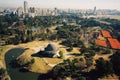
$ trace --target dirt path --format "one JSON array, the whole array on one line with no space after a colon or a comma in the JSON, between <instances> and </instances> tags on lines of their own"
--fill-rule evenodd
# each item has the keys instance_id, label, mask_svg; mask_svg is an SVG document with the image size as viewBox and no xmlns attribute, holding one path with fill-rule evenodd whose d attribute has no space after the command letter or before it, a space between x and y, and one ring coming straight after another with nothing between
<instances>
[{"instance_id":1,"label":"dirt path","mask_svg":"<svg viewBox=\"0 0 120 80\"><path fill-rule=\"evenodd\" d=\"M46 65L51 66L49 67L53 67L58 64L50 64L46 59L42 58Z\"/></svg>"}]
</instances>

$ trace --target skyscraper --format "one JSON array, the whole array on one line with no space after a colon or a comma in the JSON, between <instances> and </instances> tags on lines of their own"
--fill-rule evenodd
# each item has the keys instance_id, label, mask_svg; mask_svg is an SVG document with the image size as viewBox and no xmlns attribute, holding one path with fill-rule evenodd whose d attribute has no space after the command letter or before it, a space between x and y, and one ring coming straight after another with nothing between
<instances>
[{"instance_id":1,"label":"skyscraper","mask_svg":"<svg viewBox=\"0 0 120 80\"><path fill-rule=\"evenodd\" d=\"M28 2L26 1L24 1L24 13L28 13Z\"/></svg>"},{"instance_id":2,"label":"skyscraper","mask_svg":"<svg viewBox=\"0 0 120 80\"><path fill-rule=\"evenodd\" d=\"M58 10L57 8L54 8L54 12L56 17L58 13L57 14Z\"/></svg>"},{"instance_id":3,"label":"skyscraper","mask_svg":"<svg viewBox=\"0 0 120 80\"><path fill-rule=\"evenodd\" d=\"M96 14L96 7L95 5L93 12L93 14Z\"/></svg>"}]
</instances>

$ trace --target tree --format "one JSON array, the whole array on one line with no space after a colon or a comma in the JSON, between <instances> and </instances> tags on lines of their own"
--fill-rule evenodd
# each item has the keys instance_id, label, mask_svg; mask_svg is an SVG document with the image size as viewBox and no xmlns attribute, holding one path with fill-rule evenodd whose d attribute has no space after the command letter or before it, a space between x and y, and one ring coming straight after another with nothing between
<instances>
[{"instance_id":1,"label":"tree","mask_svg":"<svg viewBox=\"0 0 120 80\"><path fill-rule=\"evenodd\" d=\"M19 36L15 36L15 38L13 40L13 44L17 45L18 43L19 45L19 40L20 40Z\"/></svg>"},{"instance_id":2,"label":"tree","mask_svg":"<svg viewBox=\"0 0 120 80\"><path fill-rule=\"evenodd\" d=\"M67 51L71 52L73 49L72 45L71 47L68 48Z\"/></svg>"},{"instance_id":3,"label":"tree","mask_svg":"<svg viewBox=\"0 0 120 80\"><path fill-rule=\"evenodd\" d=\"M100 59L96 60L96 66L95 64L96 68L96 72L98 77L102 77L106 76L110 74L113 74L114 72L112 63L108 61L106 61L102 58L98 58Z\"/></svg>"},{"instance_id":4,"label":"tree","mask_svg":"<svg viewBox=\"0 0 120 80\"><path fill-rule=\"evenodd\" d=\"M112 59L110 60L113 65L114 70L116 74L120 76L120 51L117 51L116 53L109 57Z\"/></svg>"},{"instance_id":5,"label":"tree","mask_svg":"<svg viewBox=\"0 0 120 80\"><path fill-rule=\"evenodd\" d=\"M0 29L2 26L2 21L0 19Z\"/></svg>"},{"instance_id":6,"label":"tree","mask_svg":"<svg viewBox=\"0 0 120 80\"><path fill-rule=\"evenodd\" d=\"M0 75L5 76L6 72L6 69L2 68L0 70Z\"/></svg>"},{"instance_id":7,"label":"tree","mask_svg":"<svg viewBox=\"0 0 120 80\"><path fill-rule=\"evenodd\" d=\"M59 54L61 59L63 59L64 58L63 51L60 51Z\"/></svg>"}]
</instances>

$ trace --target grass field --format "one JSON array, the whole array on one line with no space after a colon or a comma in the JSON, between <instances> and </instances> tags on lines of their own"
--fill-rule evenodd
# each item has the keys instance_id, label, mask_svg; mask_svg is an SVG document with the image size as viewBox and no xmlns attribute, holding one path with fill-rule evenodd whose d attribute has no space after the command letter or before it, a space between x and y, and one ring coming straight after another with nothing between
<instances>
[{"instance_id":1,"label":"grass field","mask_svg":"<svg viewBox=\"0 0 120 80\"><path fill-rule=\"evenodd\" d=\"M28 42L30 43L16 45L16 47L20 47L27 48L27 50L21 55L19 57L23 63L31 60L31 58L34 58L35 60L34 64L32 64L32 65L28 67L30 71L40 73L46 73L50 70L56 65L62 62L64 59L56 58L43 57L39 57L35 56L37 57L33 57L30 55L35 54L40 51L40 50L44 48L50 43L55 43L59 48L59 50L63 51L65 58L66 59L73 56L72 54L79 54L80 52L79 53L79 48L72 48L74 49L70 52L67 52L66 49L68 47L65 47L59 44L61 41L52 41L54 42L48 41L31 41L33 42Z\"/></svg>"},{"instance_id":2,"label":"grass field","mask_svg":"<svg viewBox=\"0 0 120 80\"><path fill-rule=\"evenodd\" d=\"M45 58L37 57L38 56L34 57L30 56L33 54L35 54L40 51L40 50L44 48L50 43L54 43L58 46L60 47L62 45L59 45L60 41L55 42L53 41L54 42L48 41L33 41L31 42L30 42L23 44L16 45L16 47L18 47L27 48L27 49L23 54L18 57L20 59L21 59L22 62L25 63L28 61L30 61L33 57L35 59L35 62L27 68L29 69L29 70L33 72L42 73L46 73L54 67L54 66L64 60L61 59L59 58L51 58L43 57Z\"/></svg>"},{"instance_id":3,"label":"grass field","mask_svg":"<svg viewBox=\"0 0 120 80\"><path fill-rule=\"evenodd\" d=\"M35 63L33 64L29 67L30 71L40 73L46 73L53 68L51 67L45 63L45 61L41 58L37 57L33 58L35 59Z\"/></svg>"}]
</instances>

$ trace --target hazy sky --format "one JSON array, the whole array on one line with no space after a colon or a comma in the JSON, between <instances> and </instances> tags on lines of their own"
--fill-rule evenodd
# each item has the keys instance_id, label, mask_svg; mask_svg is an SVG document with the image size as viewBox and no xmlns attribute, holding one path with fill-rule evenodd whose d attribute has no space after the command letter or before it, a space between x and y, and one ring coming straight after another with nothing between
<instances>
[{"instance_id":1,"label":"hazy sky","mask_svg":"<svg viewBox=\"0 0 120 80\"><path fill-rule=\"evenodd\" d=\"M29 6L31 6L43 8L55 8L53 7L62 8L66 8L81 9L93 9L94 5L95 7L96 5L97 9L120 9L120 0L26 0L28 2ZM25 0L0 0L0 7L17 7L15 8L19 7L23 7L23 3Z\"/></svg>"}]
</instances>

